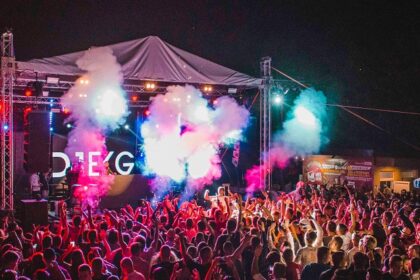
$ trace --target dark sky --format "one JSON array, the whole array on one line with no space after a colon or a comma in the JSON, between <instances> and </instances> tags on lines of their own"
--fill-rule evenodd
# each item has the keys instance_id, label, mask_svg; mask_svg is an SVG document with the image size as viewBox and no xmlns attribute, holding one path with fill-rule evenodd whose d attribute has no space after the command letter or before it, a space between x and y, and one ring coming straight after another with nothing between
<instances>
[{"instance_id":1,"label":"dark sky","mask_svg":"<svg viewBox=\"0 0 420 280\"><path fill-rule=\"evenodd\" d=\"M258 76L259 58L268 55L273 57L273 65L325 92L330 102L350 105L367 106L420 112L420 39L420 1L325 1L321 0L293 1L129 1L122 0L106 1L65 1L55 0L43 1L15 0L1 1L0 14L0 28L12 27L14 32L16 57L20 60L52 56L85 49L94 45L104 45L152 35L156 35L176 46L242 72ZM330 110L331 145L346 148L373 148L380 154L420 156L419 152L388 135L368 126L340 110ZM420 117L372 113L357 111L406 141L420 146Z\"/></svg>"}]
</instances>

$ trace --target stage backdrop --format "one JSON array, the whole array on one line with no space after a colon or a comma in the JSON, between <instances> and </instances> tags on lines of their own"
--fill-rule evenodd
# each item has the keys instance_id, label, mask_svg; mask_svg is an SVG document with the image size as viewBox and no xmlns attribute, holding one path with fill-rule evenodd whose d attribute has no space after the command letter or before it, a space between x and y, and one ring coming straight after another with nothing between
<instances>
[{"instance_id":1,"label":"stage backdrop","mask_svg":"<svg viewBox=\"0 0 420 280\"><path fill-rule=\"evenodd\" d=\"M306 157L303 163L303 172L305 180L312 184L330 184L328 185L341 184L347 179L348 184L353 186L358 190L366 192L373 190L373 157L345 157L325 155L314 155Z\"/></svg>"},{"instance_id":2,"label":"stage backdrop","mask_svg":"<svg viewBox=\"0 0 420 280\"><path fill-rule=\"evenodd\" d=\"M111 170L118 175L125 175L138 174L138 166L136 166L136 157L140 156L138 152L136 152L136 140L126 135L114 135L106 138L106 144L108 151L106 158L110 165ZM67 137L62 135L55 134L53 137L53 151L52 156L53 178L59 180L65 176L66 169L69 168L72 158L76 157L89 164L89 173L95 173L93 170L96 165L97 158L96 153L101 151L90 151L86 153L81 152L77 152L73 155L69 155L65 153L65 149L67 142Z\"/></svg>"},{"instance_id":3,"label":"stage backdrop","mask_svg":"<svg viewBox=\"0 0 420 280\"><path fill-rule=\"evenodd\" d=\"M107 196L103 197L101 200L100 206L104 208L118 208L128 204L135 204L142 198L151 197L148 179L141 175L139 171L139 167L136 163L136 157L138 162L141 161L141 154L137 152L140 144L132 136L116 133L106 139L106 145L108 149L108 154L107 159L110 165L111 170L116 174L114 182ZM66 169L69 167L71 160L75 155L66 155L65 150L67 142L67 137L63 135L54 134L52 139L53 141L52 165L53 169L53 179L54 183L58 183L64 178ZM94 167L96 163L95 151L91 151L86 154L78 153L76 156L82 159L86 162Z\"/></svg>"}]
</instances>

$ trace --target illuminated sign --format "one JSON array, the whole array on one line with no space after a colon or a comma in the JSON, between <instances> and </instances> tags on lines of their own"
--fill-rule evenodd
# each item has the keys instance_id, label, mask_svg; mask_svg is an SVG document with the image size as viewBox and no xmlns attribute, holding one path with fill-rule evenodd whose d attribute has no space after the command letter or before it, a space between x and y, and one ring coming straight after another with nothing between
<instances>
[{"instance_id":1,"label":"illuminated sign","mask_svg":"<svg viewBox=\"0 0 420 280\"><path fill-rule=\"evenodd\" d=\"M116 172L121 175L129 175L132 171L134 167L134 155L130 152L126 151L122 151L115 155L115 151L109 151L103 161L111 163L113 161L115 168ZM75 157L80 161L85 163L85 156L87 156L88 176L96 177L102 175L94 169L98 166L98 158L102 152L92 151L87 153L87 155L83 152L75 152ZM53 178L60 178L66 176L66 171L71 165L70 156L63 152L53 152L53 160L61 160L65 163L61 170L54 170L53 175L52 173Z\"/></svg>"}]
</instances>

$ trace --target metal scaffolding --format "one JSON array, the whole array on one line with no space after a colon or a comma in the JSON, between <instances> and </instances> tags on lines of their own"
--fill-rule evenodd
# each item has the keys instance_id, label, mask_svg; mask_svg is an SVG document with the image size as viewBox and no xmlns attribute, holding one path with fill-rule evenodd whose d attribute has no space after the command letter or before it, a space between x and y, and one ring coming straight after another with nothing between
<instances>
[{"instance_id":1,"label":"metal scaffolding","mask_svg":"<svg viewBox=\"0 0 420 280\"><path fill-rule=\"evenodd\" d=\"M38 105L53 105L56 109L57 107L61 108L62 106L62 99L59 97L44 97L28 96L24 96L14 95L13 98L13 104L17 104ZM150 105L150 101L146 100L138 100L134 101L132 100L127 104L131 108L146 108Z\"/></svg>"},{"instance_id":2,"label":"metal scaffolding","mask_svg":"<svg viewBox=\"0 0 420 280\"><path fill-rule=\"evenodd\" d=\"M1 129L0 127L1 135L1 198L1 209L13 210L13 195L14 173L14 154L13 141L14 137L13 118L13 82L15 74L15 60L13 42L13 35L9 30L1 35Z\"/></svg>"},{"instance_id":3,"label":"metal scaffolding","mask_svg":"<svg viewBox=\"0 0 420 280\"><path fill-rule=\"evenodd\" d=\"M260 67L263 83L260 89L260 167L261 165L260 174L260 181L265 190L271 190L271 159L270 154L271 132L271 111L270 96L271 88L273 84L273 79L271 73L271 57L263 57L260 61Z\"/></svg>"}]
</instances>

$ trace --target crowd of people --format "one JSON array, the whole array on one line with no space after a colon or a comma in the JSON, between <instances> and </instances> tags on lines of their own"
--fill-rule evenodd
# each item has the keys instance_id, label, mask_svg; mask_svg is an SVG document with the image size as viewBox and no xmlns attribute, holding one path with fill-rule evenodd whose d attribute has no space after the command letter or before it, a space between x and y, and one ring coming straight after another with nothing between
<instances>
[{"instance_id":1,"label":"crowd of people","mask_svg":"<svg viewBox=\"0 0 420 280\"><path fill-rule=\"evenodd\" d=\"M289 194L282 193L264 192L259 196L242 196L219 187L216 195L204 194L205 204L194 200L181 202L178 197L167 196L157 203L141 200L137 209L129 205L119 210L94 210L89 207L84 211L69 218L65 202L59 204L60 220L45 226L34 225L30 231L23 230L24 226L8 216L1 218L0 231L0 279L92 279L96 280L127 279L202 279L286 279L290 280L327 279L401 279L420 279L420 216L419 197L412 193L395 194L391 193L361 194L346 186L338 186L333 188L315 187L298 184L297 189Z\"/></svg>"}]
</instances>

